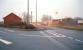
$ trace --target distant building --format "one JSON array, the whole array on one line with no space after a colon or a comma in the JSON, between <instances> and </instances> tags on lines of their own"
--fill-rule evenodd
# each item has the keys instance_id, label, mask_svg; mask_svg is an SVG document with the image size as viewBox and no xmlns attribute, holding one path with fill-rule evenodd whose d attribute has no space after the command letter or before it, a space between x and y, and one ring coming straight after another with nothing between
<instances>
[{"instance_id":1,"label":"distant building","mask_svg":"<svg viewBox=\"0 0 83 50\"><path fill-rule=\"evenodd\" d=\"M78 24L83 25L83 20L78 20L78 22L77 20Z\"/></svg>"},{"instance_id":2,"label":"distant building","mask_svg":"<svg viewBox=\"0 0 83 50\"><path fill-rule=\"evenodd\" d=\"M52 19L49 23L50 26L58 26L62 24L62 23L61 19Z\"/></svg>"},{"instance_id":3,"label":"distant building","mask_svg":"<svg viewBox=\"0 0 83 50\"><path fill-rule=\"evenodd\" d=\"M77 24L77 20L70 18L63 18L62 21L62 25L76 25Z\"/></svg>"},{"instance_id":4,"label":"distant building","mask_svg":"<svg viewBox=\"0 0 83 50\"><path fill-rule=\"evenodd\" d=\"M13 13L11 13L2 19L4 19L4 26L9 27L16 26L21 23L22 19L20 17Z\"/></svg>"},{"instance_id":5,"label":"distant building","mask_svg":"<svg viewBox=\"0 0 83 50\"><path fill-rule=\"evenodd\" d=\"M43 25L44 24L48 26L58 26L62 24L62 23L61 19L53 19L51 20L43 21Z\"/></svg>"},{"instance_id":6,"label":"distant building","mask_svg":"<svg viewBox=\"0 0 83 50\"><path fill-rule=\"evenodd\" d=\"M3 21L0 21L0 25L1 27L4 26L3 23Z\"/></svg>"}]
</instances>

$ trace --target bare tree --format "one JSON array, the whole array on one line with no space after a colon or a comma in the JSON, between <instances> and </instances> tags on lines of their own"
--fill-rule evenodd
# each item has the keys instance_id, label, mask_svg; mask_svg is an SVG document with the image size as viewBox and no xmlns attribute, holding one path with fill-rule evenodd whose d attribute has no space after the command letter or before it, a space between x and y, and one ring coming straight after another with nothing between
<instances>
[{"instance_id":1,"label":"bare tree","mask_svg":"<svg viewBox=\"0 0 83 50\"><path fill-rule=\"evenodd\" d=\"M81 17L76 17L73 19L78 20L83 20L83 18Z\"/></svg>"},{"instance_id":2,"label":"bare tree","mask_svg":"<svg viewBox=\"0 0 83 50\"><path fill-rule=\"evenodd\" d=\"M41 20L44 21L51 20L52 19L51 16L45 15L44 14Z\"/></svg>"},{"instance_id":3,"label":"bare tree","mask_svg":"<svg viewBox=\"0 0 83 50\"><path fill-rule=\"evenodd\" d=\"M21 15L23 15L23 23L24 21L27 25L27 22L29 24L30 19L29 21L30 16L31 15L29 15L25 12Z\"/></svg>"}]
</instances>

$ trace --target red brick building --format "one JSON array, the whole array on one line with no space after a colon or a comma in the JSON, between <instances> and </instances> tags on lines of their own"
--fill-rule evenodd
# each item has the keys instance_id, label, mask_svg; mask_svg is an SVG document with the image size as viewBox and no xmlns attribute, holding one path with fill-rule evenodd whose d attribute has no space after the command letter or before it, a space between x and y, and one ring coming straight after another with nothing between
<instances>
[{"instance_id":1,"label":"red brick building","mask_svg":"<svg viewBox=\"0 0 83 50\"><path fill-rule=\"evenodd\" d=\"M57 26L62 24L62 21L59 19L54 19L48 22L50 23L47 25L52 26Z\"/></svg>"},{"instance_id":2,"label":"red brick building","mask_svg":"<svg viewBox=\"0 0 83 50\"><path fill-rule=\"evenodd\" d=\"M60 19L54 19L50 20L44 21L42 23L48 26L58 26L62 24L62 20Z\"/></svg>"},{"instance_id":3,"label":"red brick building","mask_svg":"<svg viewBox=\"0 0 83 50\"><path fill-rule=\"evenodd\" d=\"M2 19L4 19L4 25L7 27L16 26L21 23L21 19L22 20L20 17L13 13L11 13Z\"/></svg>"}]
</instances>

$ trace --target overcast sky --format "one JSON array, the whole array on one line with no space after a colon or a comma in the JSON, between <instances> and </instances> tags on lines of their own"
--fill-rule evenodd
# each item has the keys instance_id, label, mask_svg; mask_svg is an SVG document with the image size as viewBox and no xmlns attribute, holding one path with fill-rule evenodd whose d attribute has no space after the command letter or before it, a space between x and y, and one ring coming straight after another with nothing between
<instances>
[{"instance_id":1,"label":"overcast sky","mask_svg":"<svg viewBox=\"0 0 83 50\"><path fill-rule=\"evenodd\" d=\"M66 16L73 17L78 17L76 16L83 17L83 9L82 11L83 7L83 0L38 0L38 19L39 21L43 14L51 15L53 18L62 18ZM0 0L0 21L2 21L3 17L4 17L8 14L12 12L13 12L20 16L21 17L22 17L22 13L27 11L27 0ZM30 0L30 11L34 12L33 13L33 17L34 15L33 19L35 19L35 0ZM56 12L58 12L57 16L56 13Z\"/></svg>"}]
</instances>

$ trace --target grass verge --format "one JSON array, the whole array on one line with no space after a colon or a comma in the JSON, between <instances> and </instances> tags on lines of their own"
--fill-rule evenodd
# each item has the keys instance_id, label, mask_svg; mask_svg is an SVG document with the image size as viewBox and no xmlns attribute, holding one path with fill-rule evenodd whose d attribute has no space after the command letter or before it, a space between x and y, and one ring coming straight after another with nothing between
<instances>
[{"instance_id":1,"label":"grass verge","mask_svg":"<svg viewBox=\"0 0 83 50\"><path fill-rule=\"evenodd\" d=\"M56 27L68 29L74 30L78 30L83 31L83 25L81 26L82 25L76 26L78 25L74 26L70 25L65 26L67 25L63 26L56 26Z\"/></svg>"}]
</instances>

